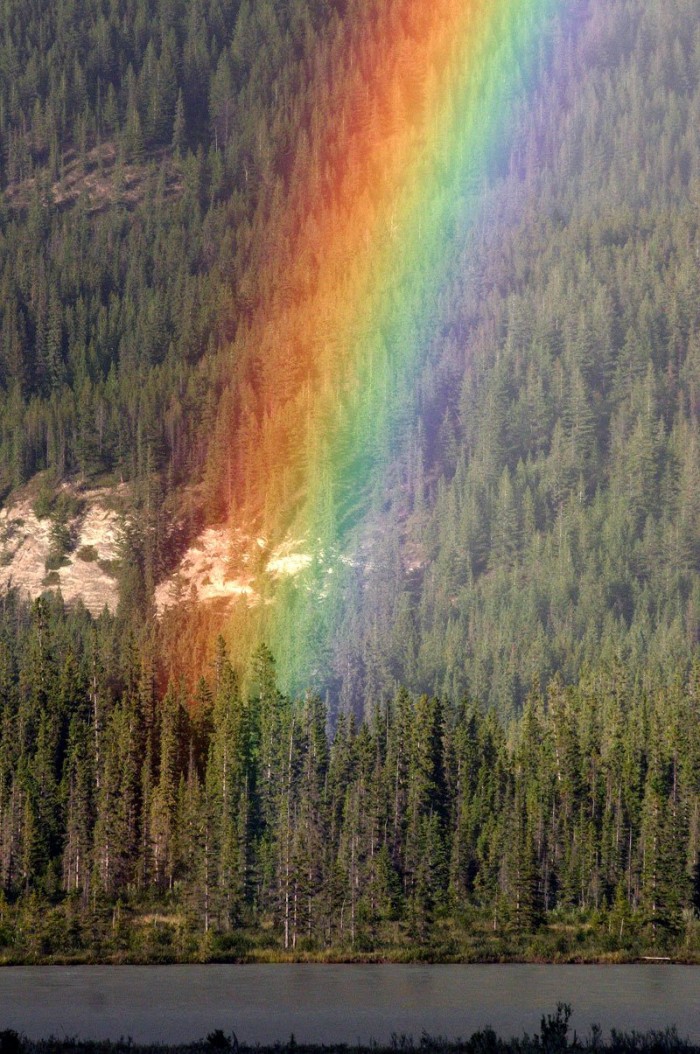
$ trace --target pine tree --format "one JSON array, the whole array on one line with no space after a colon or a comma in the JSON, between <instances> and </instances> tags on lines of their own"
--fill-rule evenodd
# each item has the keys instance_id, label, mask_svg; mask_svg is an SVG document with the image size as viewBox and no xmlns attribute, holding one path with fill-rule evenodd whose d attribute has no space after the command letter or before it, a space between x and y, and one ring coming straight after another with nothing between
<instances>
[{"instance_id":1,"label":"pine tree","mask_svg":"<svg viewBox=\"0 0 700 1054\"><path fill-rule=\"evenodd\" d=\"M182 156L184 150L187 142L185 109L182 89L180 89L177 98L173 120L172 135L172 148L176 154Z\"/></svg>"}]
</instances>

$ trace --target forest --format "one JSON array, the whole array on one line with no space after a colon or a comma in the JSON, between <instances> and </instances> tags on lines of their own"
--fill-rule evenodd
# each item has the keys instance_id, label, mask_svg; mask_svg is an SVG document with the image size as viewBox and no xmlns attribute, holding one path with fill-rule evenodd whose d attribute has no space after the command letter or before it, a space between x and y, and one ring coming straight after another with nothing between
<instances>
[{"instance_id":1,"label":"forest","mask_svg":"<svg viewBox=\"0 0 700 1054\"><path fill-rule=\"evenodd\" d=\"M590 672L571 688L554 679L546 691L533 688L518 722L507 724L469 699L445 700L399 690L362 721L343 713L330 736L328 708L317 695L292 700L277 689L274 658L263 645L254 656L251 690L244 692L220 640L212 670L191 699L184 686L171 685L160 700L150 665L134 646L120 649L114 625L41 598L30 611L9 601L4 605L0 638L2 701L0 752L0 955L7 961L72 960L149 961L301 958L418 959L558 958L567 961L666 954L697 962L700 944L700 662L669 691L663 685L633 681L622 663Z\"/></svg>"},{"instance_id":2,"label":"forest","mask_svg":"<svg viewBox=\"0 0 700 1054\"><path fill-rule=\"evenodd\" d=\"M284 686L298 693L311 686L360 714L402 682L415 691L456 697L466 692L509 715L520 711L534 679L576 681L584 667L619 657L635 673L691 662L700 641L700 527L698 195L700 191L700 40L693 0L572 0L559 11L537 91L516 117L508 155L493 162L478 218L442 297L441 324L413 393L397 387L395 414L406 419L393 450L372 450L359 494L376 573L357 574L315 680L307 670ZM333 186L334 173L313 173L321 134L337 136L337 166L359 119L314 110L349 60L362 25L368 79L384 58L378 29L393 3L230 2L63 0L49 6L4 0L0 27L0 484L6 499L39 471L55 482L129 483L133 511L122 585L124 615L136 633L151 635L151 591L203 524L224 520L250 448L266 449L268 396L285 381L286 342L257 347L256 313L284 274L304 198L298 179ZM200 650L197 634L213 642L209 619L189 612L161 638L161 661L167 671L172 650ZM324 339L312 292L288 314L295 342ZM244 481L252 530L269 496L253 462ZM273 643L283 671L294 666L295 626ZM289 202L282 235L273 230L282 198ZM272 236L288 249L267 253Z\"/></svg>"},{"instance_id":3,"label":"forest","mask_svg":"<svg viewBox=\"0 0 700 1054\"><path fill-rule=\"evenodd\" d=\"M360 565L318 674L305 683L283 676L304 626L292 621L285 639L239 654L211 631L219 615L184 609L158 622L152 592L203 524L225 521L250 448L264 449L275 426L265 412L271 393L289 383L285 341L260 346L255 320L293 260L293 233L304 228L302 175L325 201L353 136L382 114L333 112L333 84L354 60L363 30L368 79L382 68L382 19L399 19L399 0L0 0L0 496L5 503L40 473L50 486L128 486L118 613L95 618L50 592L30 604L11 589L0 600L0 955L5 961L235 959L275 957L584 958L670 954L695 962L700 955L700 32L695 0L569 0L558 12L534 97L523 101L506 155L494 159L459 266L440 295L442 320L413 393L399 387L397 446L367 451L368 468L353 499L365 518L368 559ZM313 292L287 309L295 340L314 346L325 337ZM245 479L246 516L280 530L266 504L262 474ZM174 656L204 655L194 677L181 678ZM337 150L324 170L319 136L330 128ZM314 365L321 382L333 367L331 343ZM274 227L281 199L290 203L282 233Z\"/></svg>"}]
</instances>

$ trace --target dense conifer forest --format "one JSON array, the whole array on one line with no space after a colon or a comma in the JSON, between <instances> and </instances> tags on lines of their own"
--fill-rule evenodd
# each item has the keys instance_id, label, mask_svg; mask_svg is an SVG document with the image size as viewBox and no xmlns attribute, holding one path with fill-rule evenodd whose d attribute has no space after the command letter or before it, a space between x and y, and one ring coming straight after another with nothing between
<instances>
[{"instance_id":1,"label":"dense conifer forest","mask_svg":"<svg viewBox=\"0 0 700 1054\"><path fill-rule=\"evenodd\" d=\"M687 663L699 645L700 543L698 244L700 47L692 0L578 0L563 6L540 90L516 122L510 154L492 171L480 221L465 247L463 266L443 292L444 320L417 395L400 451L377 453L362 501L377 512L373 554L381 573L360 580L326 667L334 697L362 709L403 682L420 691L473 695L509 714L520 710L534 678L575 680L584 665L619 656L632 670ZM269 224L281 198L299 201L294 174L319 152L318 136L332 121L311 111L324 83L351 55L357 5L273 2L59 2L50 6L6 0L0 24L0 484L5 494L43 469L54 479L131 483L134 509L123 604L143 624L152 585L174 564L183 540L227 512L233 466L248 444L261 442L265 395L248 321L287 263L265 257ZM265 385L284 379L284 343L265 351ZM312 303L295 339L318 329ZM349 137L358 122L337 115Z\"/></svg>"},{"instance_id":2,"label":"dense conifer forest","mask_svg":"<svg viewBox=\"0 0 700 1054\"><path fill-rule=\"evenodd\" d=\"M264 646L254 655L251 687L244 692L220 642L210 677L200 680L194 697L175 684L159 699L151 668L133 647L120 648L115 624L106 617L96 622L42 599L30 613L7 600L1 624L2 730L0 753L0 940L5 958L215 959L297 957L481 958L506 956L580 958L672 954L695 962L700 954L700 663L672 686L634 682L622 663L590 672L572 688L555 678L546 692L532 689L520 720L507 725L473 701L412 697L404 689L377 705L364 722L342 713L330 737L328 709L317 695L296 702L277 691L273 658Z\"/></svg>"},{"instance_id":3,"label":"dense conifer forest","mask_svg":"<svg viewBox=\"0 0 700 1054\"><path fill-rule=\"evenodd\" d=\"M320 684L282 693L266 648L241 663L220 644L195 681L169 678L172 638L187 654L210 630L209 617L186 609L178 631L153 619L152 590L202 524L227 515L233 463L264 434L265 384L284 384L285 348L266 349L264 385L249 320L289 261L264 255L280 198L297 201L296 174L319 154L317 100L351 56L358 24L393 0L1 0L0 5L0 493L4 502L40 472L49 485L129 485L118 613L96 618L50 594L29 605L11 590L0 602L0 957L149 959L302 956L467 958L673 955L700 957L700 32L695 0L575 0L562 6L537 95L519 116L508 156L494 164L460 269L443 292L445 321L418 387L400 451L377 451L358 501L371 511L374 574L359 577ZM382 116L337 114L338 136ZM312 311L298 323L302 337L321 324ZM380 40L366 61L380 62Z\"/></svg>"}]
</instances>

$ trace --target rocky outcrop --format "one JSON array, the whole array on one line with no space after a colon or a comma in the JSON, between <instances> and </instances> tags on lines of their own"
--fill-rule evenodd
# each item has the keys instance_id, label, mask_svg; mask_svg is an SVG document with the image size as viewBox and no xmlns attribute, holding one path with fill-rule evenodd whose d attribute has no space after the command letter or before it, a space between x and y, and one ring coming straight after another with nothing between
<instances>
[{"instance_id":1,"label":"rocky outcrop","mask_svg":"<svg viewBox=\"0 0 700 1054\"><path fill-rule=\"evenodd\" d=\"M56 521L49 512L37 511L37 503L28 495L18 497L0 511L0 589L16 588L26 597L34 599L47 590L60 591L66 603L81 600L95 616L105 609L116 610L119 597L115 571L119 557L120 517L112 506L114 490L79 491L66 485L61 491L75 498L75 505L79 511L64 524L70 543L56 553Z\"/></svg>"},{"instance_id":2,"label":"rocky outcrop","mask_svg":"<svg viewBox=\"0 0 700 1054\"><path fill-rule=\"evenodd\" d=\"M271 583L282 578L300 576L312 563L313 557L299 540L288 538L276 547L270 547L268 539L225 526L206 528L194 541L183 556L174 574L160 583L155 592L156 609L160 613L186 599L193 599L200 603L245 601L249 606L257 605Z\"/></svg>"}]
</instances>

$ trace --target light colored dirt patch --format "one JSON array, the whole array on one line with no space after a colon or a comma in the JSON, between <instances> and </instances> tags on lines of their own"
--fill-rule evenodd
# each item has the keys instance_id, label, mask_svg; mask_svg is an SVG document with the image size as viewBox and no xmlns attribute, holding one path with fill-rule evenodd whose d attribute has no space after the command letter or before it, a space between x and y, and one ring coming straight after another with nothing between
<instances>
[{"instance_id":1,"label":"light colored dirt patch","mask_svg":"<svg viewBox=\"0 0 700 1054\"><path fill-rule=\"evenodd\" d=\"M115 512L103 506L96 497L100 492L80 495L85 502L85 512L76 523L76 546L66 557L67 566L61 567L47 579L46 563L51 543L51 519L37 519L30 502L20 501L0 511L0 589L16 587L26 597L34 599L47 590L60 590L67 603L80 599L95 616L106 607L113 612L118 604L118 588L114 577L99 565L114 562L119 557L119 519ZM80 559L81 550L88 550L93 558L89 560Z\"/></svg>"},{"instance_id":2,"label":"light colored dirt patch","mask_svg":"<svg viewBox=\"0 0 700 1054\"><path fill-rule=\"evenodd\" d=\"M271 550L265 537L224 526L207 528L195 540L183 556L174 574L159 584L155 592L155 603L158 614L188 600L203 603L223 600L232 604L243 601L249 606L271 602L270 586L284 578L299 576L312 565L314 559L327 560L326 575L332 575L338 554L325 554L319 549L315 554L305 551L307 544L303 539L288 538ZM305 588L315 588L310 583ZM325 595L325 588L319 595Z\"/></svg>"},{"instance_id":3,"label":"light colored dirt patch","mask_svg":"<svg viewBox=\"0 0 700 1054\"><path fill-rule=\"evenodd\" d=\"M105 142L88 150L82 160L72 148L63 156L62 176L47 188L52 204L60 209L71 206L82 198L86 201L89 210L96 211L118 202L127 207L137 206L144 198L149 165L153 161L166 165L165 193L168 198L180 194L182 187L180 175L170 152L161 148L140 163L135 162L118 164L116 146L111 142ZM28 208L36 191L36 176L10 185L5 189L5 200L10 207L17 209Z\"/></svg>"},{"instance_id":4,"label":"light colored dirt patch","mask_svg":"<svg viewBox=\"0 0 700 1054\"><path fill-rule=\"evenodd\" d=\"M253 586L253 577L245 566L252 562L248 551L250 540L239 532L232 532L228 527L212 527L203 531L184 555L175 574L159 584L155 592L155 606L159 613L191 596L199 602L207 602L224 599L233 602L243 599L252 606L260 600Z\"/></svg>"},{"instance_id":5,"label":"light colored dirt patch","mask_svg":"<svg viewBox=\"0 0 700 1054\"><path fill-rule=\"evenodd\" d=\"M266 566L267 573L275 577L295 576L304 570L312 563L313 557L308 553L299 550L301 543L293 539L288 539L274 549Z\"/></svg>"},{"instance_id":6,"label":"light colored dirt patch","mask_svg":"<svg viewBox=\"0 0 700 1054\"><path fill-rule=\"evenodd\" d=\"M70 555L70 566L59 569L60 588L65 601L81 598L86 607L94 614L98 614L106 606L113 612L118 604L118 591L115 579L100 566L100 562L110 562L118 559L120 527L116 513L96 504L89 507L84 517L79 533L76 548ZM97 560L85 561L77 555L81 549L90 547L97 553Z\"/></svg>"},{"instance_id":7,"label":"light colored dirt patch","mask_svg":"<svg viewBox=\"0 0 700 1054\"><path fill-rule=\"evenodd\" d=\"M302 543L295 539L288 539L269 552L266 538L228 527L208 527L196 539L183 556L175 573L157 586L155 593L156 610L160 614L165 610L189 599L202 603L225 600L232 604L243 600L249 607L261 603L261 595L266 593L266 582L299 574L311 564L313 557L301 549Z\"/></svg>"},{"instance_id":8,"label":"light colored dirt patch","mask_svg":"<svg viewBox=\"0 0 700 1054\"><path fill-rule=\"evenodd\" d=\"M24 593L33 598L40 595L44 591L43 580L46 575L45 563L50 547L50 529L51 525L49 520L37 520L30 506L20 503L9 509L0 509L0 538L2 542L0 553L0 588L16 586Z\"/></svg>"}]
</instances>

